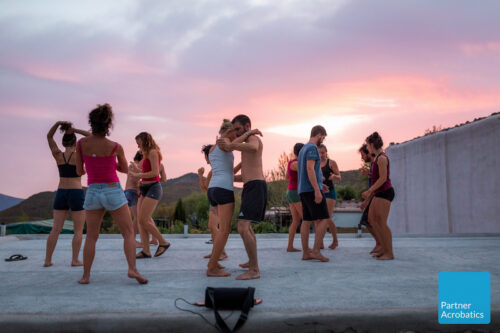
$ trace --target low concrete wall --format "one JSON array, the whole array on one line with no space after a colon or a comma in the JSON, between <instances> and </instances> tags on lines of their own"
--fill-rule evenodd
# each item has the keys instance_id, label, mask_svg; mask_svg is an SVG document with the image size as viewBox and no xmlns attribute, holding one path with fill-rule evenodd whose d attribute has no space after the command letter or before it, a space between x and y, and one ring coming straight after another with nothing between
<instances>
[{"instance_id":1,"label":"low concrete wall","mask_svg":"<svg viewBox=\"0 0 500 333\"><path fill-rule=\"evenodd\" d=\"M404 143L392 145L386 149L390 160L390 177L396 192L396 197L392 204L388 223L395 234L469 233L500 233L500 115L498 114L462 126L433 134Z\"/></svg>"}]
</instances>

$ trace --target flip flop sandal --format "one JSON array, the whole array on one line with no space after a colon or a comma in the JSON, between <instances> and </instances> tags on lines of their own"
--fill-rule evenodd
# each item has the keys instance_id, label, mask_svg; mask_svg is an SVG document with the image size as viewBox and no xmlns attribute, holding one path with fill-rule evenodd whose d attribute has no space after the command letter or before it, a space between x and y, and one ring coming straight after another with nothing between
<instances>
[{"instance_id":1,"label":"flip flop sandal","mask_svg":"<svg viewBox=\"0 0 500 333\"><path fill-rule=\"evenodd\" d=\"M150 257L152 256L147 254L143 251L140 252L136 254L136 259L137 259L152 258Z\"/></svg>"},{"instance_id":2,"label":"flip flop sandal","mask_svg":"<svg viewBox=\"0 0 500 333\"><path fill-rule=\"evenodd\" d=\"M155 253L154 257L158 257L162 255L162 254L166 252L166 251L170 246L171 244L170 243L166 245L159 245ZM162 252L161 249L164 249Z\"/></svg>"},{"instance_id":3,"label":"flip flop sandal","mask_svg":"<svg viewBox=\"0 0 500 333\"><path fill-rule=\"evenodd\" d=\"M5 261L8 262L18 261L22 260L26 260L27 258L27 257L20 254L15 254L9 257L10 258L5 258Z\"/></svg>"}]
</instances>

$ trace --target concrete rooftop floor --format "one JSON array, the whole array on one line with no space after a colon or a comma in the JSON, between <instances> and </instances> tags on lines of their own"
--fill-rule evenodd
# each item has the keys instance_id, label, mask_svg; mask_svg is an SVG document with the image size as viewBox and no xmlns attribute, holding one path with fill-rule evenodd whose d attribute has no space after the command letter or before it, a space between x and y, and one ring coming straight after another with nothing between
<instances>
[{"instance_id":1,"label":"concrete rooftop floor","mask_svg":"<svg viewBox=\"0 0 500 333\"><path fill-rule=\"evenodd\" d=\"M53 258L54 266L47 268L42 267L45 252L45 235L0 237L0 332L65 332L70 331L103 332L167 332L216 331L197 316L177 310L173 301L180 296L191 302L203 301L205 287L256 287L256 297L264 299L262 304L253 308L241 332L441 332L462 332L469 329L480 332L500 332L500 236L478 236L394 237L395 260L382 262L373 259L368 254L374 244L370 237L356 238L351 234L340 235L339 249L322 251L331 261L327 263L301 261L301 253L286 253L287 235L277 234L257 235L261 280L238 281L233 278L242 272L237 265L247 260L242 240L236 235L231 235L226 248L229 258L222 263L233 276L228 278L210 278L205 276L207 260L202 257L210 252L211 246L205 243L209 235L190 235L189 239L178 235L166 235L173 245L161 258L137 260L139 271L150 280L148 285L140 285L126 277L127 268L120 235L102 235L97 244L96 256L92 270L91 285L78 285L83 269L69 266L71 255L71 235L61 235ZM491 325L438 325L438 273L443 271L487 271L491 273ZM214 323L213 313L208 309L194 307L179 302L178 306L203 313L210 322ZM6 262L2 259L16 253L28 256L28 261ZM227 322L234 324L240 312L234 312ZM331 237L326 235L325 246L330 243ZM298 235L294 246L301 247Z\"/></svg>"}]
</instances>

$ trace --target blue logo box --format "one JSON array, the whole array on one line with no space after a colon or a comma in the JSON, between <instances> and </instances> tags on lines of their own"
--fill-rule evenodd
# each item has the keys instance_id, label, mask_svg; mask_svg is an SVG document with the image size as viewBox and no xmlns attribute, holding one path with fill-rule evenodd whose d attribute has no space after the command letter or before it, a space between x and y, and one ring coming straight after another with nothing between
<instances>
[{"instance_id":1,"label":"blue logo box","mask_svg":"<svg viewBox=\"0 0 500 333\"><path fill-rule=\"evenodd\" d=\"M490 324L490 272L440 272L438 277L439 283L438 319L440 324Z\"/></svg>"}]
</instances>

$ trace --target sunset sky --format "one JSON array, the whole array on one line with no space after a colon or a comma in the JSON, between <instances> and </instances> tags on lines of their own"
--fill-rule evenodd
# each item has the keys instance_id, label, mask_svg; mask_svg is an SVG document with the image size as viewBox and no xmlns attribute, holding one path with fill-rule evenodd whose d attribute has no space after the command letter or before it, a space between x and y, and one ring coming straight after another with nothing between
<instances>
[{"instance_id":1,"label":"sunset sky","mask_svg":"<svg viewBox=\"0 0 500 333\"><path fill-rule=\"evenodd\" d=\"M87 114L96 104L110 102L115 113L115 127L110 138L124 145L127 158L131 159L136 150L135 135L142 131L150 131L162 150L169 179L193 171L206 164L200 151L202 144L213 143L222 119L242 113L249 115L255 127L264 131L264 169L273 169L281 152L289 152L295 142L306 142L312 125L323 124L329 133L325 144L342 171L360 167L357 149L368 134L377 129L386 143L404 141L421 135L434 125L449 126L500 111L500 1L494 1L184 1L92 1L78 2L62 1L0 1L0 143L3 160L0 166L0 193L25 198L37 192L57 189L58 172L44 136L57 120L70 120L79 128L88 129ZM61 136L58 132L56 139L59 145Z\"/></svg>"}]
</instances>

